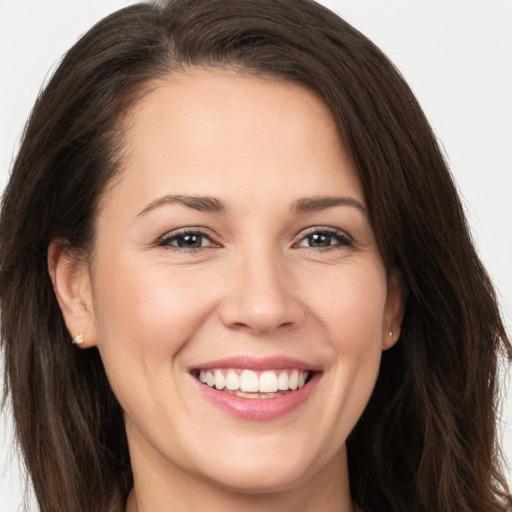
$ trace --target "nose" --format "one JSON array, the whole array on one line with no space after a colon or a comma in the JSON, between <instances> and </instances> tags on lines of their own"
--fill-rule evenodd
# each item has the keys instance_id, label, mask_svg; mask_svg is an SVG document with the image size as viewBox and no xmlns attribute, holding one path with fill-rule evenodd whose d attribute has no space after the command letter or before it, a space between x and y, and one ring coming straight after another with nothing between
<instances>
[{"instance_id":1,"label":"nose","mask_svg":"<svg viewBox=\"0 0 512 512\"><path fill-rule=\"evenodd\" d=\"M220 316L222 321L227 327L243 330L261 335L269 333L279 328L296 328L302 323L304 316L304 309L297 296L297 289L292 274L285 263L278 261L278 258L269 251L268 255L261 253L241 256L231 270L226 278L226 293L219 307Z\"/></svg>"}]
</instances>

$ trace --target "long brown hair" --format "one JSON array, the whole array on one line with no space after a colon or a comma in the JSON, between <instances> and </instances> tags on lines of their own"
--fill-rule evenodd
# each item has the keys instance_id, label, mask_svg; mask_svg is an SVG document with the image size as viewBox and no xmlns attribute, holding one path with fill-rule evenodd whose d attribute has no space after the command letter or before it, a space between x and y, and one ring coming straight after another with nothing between
<instances>
[{"instance_id":1,"label":"long brown hair","mask_svg":"<svg viewBox=\"0 0 512 512\"><path fill-rule=\"evenodd\" d=\"M6 365L6 388L11 397L17 435L42 512L121 511L133 482L121 408L110 388L97 350L77 351L71 344L47 272L47 249L53 238L63 239L78 256L86 258L94 243L94 217L107 187L115 183L123 141L123 118L154 78L196 66L220 66L301 83L323 98L334 114L344 142L351 153L363 185L371 221L386 266L399 270L409 293L400 342L384 354L376 387L364 414L347 440L351 493L356 504L366 511L482 512L511 510L512 502L500 470L496 434L497 358L500 350L512 355L491 282L474 250L456 189L428 122L408 86L383 53L353 27L323 7L309 0L177 0L127 7L100 21L70 50L33 108L3 201L1 216L1 333Z\"/></svg>"}]
</instances>

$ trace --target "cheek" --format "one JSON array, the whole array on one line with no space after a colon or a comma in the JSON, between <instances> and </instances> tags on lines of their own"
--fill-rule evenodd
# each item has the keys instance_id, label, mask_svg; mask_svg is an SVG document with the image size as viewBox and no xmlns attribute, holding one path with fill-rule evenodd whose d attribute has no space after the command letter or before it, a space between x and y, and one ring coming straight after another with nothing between
<instances>
[{"instance_id":1,"label":"cheek","mask_svg":"<svg viewBox=\"0 0 512 512\"><path fill-rule=\"evenodd\" d=\"M338 273L329 275L322 279L323 287L311 287L309 294L314 315L328 331L328 341L334 349L355 355L359 354L363 357L366 351L376 346L380 349L382 340L382 331L387 288L385 274L382 268L377 264L363 266L354 266L348 265L340 268Z\"/></svg>"},{"instance_id":2,"label":"cheek","mask_svg":"<svg viewBox=\"0 0 512 512\"><path fill-rule=\"evenodd\" d=\"M122 272L113 271L104 276L97 274L96 280L105 284L102 290L96 290L96 304L98 333L100 344L111 343L137 346L143 351L151 350L176 351L181 343L187 339L209 307L209 301L207 296L198 292L199 277L195 278L190 273L184 275L159 265L148 267L137 266L131 273L128 266L124 264Z\"/></svg>"},{"instance_id":3,"label":"cheek","mask_svg":"<svg viewBox=\"0 0 512 512\"><path fill-rule=\"evenodd\" d=\"M101 289L95 290L96 331L100 353L112 387L126 411L144 409L143 404L137 404L138 397L151 397L151 386L171 386L170 380L181 350L187 343L211 309L212 302L207 293L200 293L202 276L174 271L164 264L144 266L126 259L114 264L113 260L95 273L95 281L102 284Z\"/></svg>"},{"instance_id":4,"label":"cheek","mask_svg":"<svg viewBox=\"0 0 512 512\"><path fill-rule=\"evenodd\" d=\"M349 265L339 269L340 273L329 281L325 280L322 293L318 292L312 298L315 304L314 314L324 328L327 335L324 339L325 350L329 352L330 369L327 373L332 394L331 408L335 416L347 418L347 423L341 421L338 426L340 439L345 439L351 429L364 410L373 390L379 370L382 351L382 331L387 289L385 272L378 263L358 267Z\"/></svg>"}]
</instances>

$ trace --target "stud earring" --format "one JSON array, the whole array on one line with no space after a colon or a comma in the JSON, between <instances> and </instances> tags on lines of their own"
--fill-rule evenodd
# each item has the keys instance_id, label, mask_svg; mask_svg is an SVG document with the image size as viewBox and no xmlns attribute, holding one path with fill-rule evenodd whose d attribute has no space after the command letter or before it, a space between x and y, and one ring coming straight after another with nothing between
<instances>
[{"instance_id":1,"label":"stud earring","mask_svg":"<svg viewBox=\"0 0 512 512\"><path fill-rule=\"evenodd\" d=\"M78 334L73 338L72 343L76 345L80 345L84 343L85 342L84 335L82 334Z\"/></svg>"},{"instance_id":2,"label":"stud earring","mask_svg":"<svg viewBox=\"0 0 512 512\"><path fill-rule=\"evenodd\" d=\"M393 339L393 332L391 329L388 333L389 341L389 345L388 347L386 342L383 342L383 350L386 351L390 348L391 348Z\"/></svg>"}]
</instances>

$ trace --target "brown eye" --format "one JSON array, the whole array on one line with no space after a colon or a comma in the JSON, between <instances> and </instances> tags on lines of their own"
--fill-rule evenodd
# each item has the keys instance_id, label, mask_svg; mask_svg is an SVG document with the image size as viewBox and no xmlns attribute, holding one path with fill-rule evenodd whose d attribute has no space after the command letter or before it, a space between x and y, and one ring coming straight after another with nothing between
<instances>
[{"instance_id":1,"label":"brown eye","mask_svg":"<svg viewBox=\"0 0 512 512\"><path fill-rule=\"evenodd\" d=\"M306 239L310 247L327 247L331 245L333 237L329 234L325 233L316 233L307 237Z\"/></svg>"},{"instance_id":2,"label":"brown eye","mask_svg":"<svg viewBox=\"0 0 512 512\"><path fill-rule=\"evenodd\" d=\"M203 239L203 235L199 234L189 234L181 236L175 238L175 242L178 247L187 248L198 248L202 246Z\"/></svg>"},{"instance_id":3,"label":"brown eye","mask_svg":"<svg viewBox=\"0 0 512 512\"><path fill-rule=\"evenodd\" d=\"M203 233L199 232L183 232L168 236L167 236L158 242L158 246L174 248L178 248L186 250L190 250L199 249L205 247L210 247L214 245L211 239Z\"/></svg>"}]
</instances>

